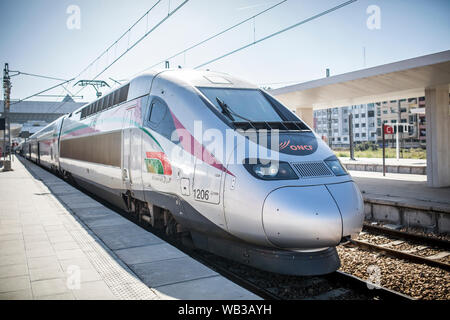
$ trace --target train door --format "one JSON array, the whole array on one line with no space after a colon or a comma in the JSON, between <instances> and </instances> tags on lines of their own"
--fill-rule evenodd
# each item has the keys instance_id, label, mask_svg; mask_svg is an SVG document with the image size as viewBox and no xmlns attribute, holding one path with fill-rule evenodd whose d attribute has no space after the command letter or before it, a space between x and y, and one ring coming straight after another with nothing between
<instances>
[{"instance_id":1,"label":"train door","mask_svg":"<svg viewBox=\"0 0 450 320\"><path fill-rule=\"evenodd\" d=\"M130 166L131 162L131 154L132 138L131 125L132 113L132 109L126 109L125 115L123 119L122 134L122 174L123 186L125 190L131 190L133 181L131 174Z\"/></svg>"},{"instance_id":2,"label":"train door","mask_svg":"<svg viewBox=\"0 0 450 320\"><path fill-rule=\"evenodd\" d=\"M65 117L62 117L60 121L56 128L55 132L57 137L55 148L55 159L58 170L60 170L61 167L60 162L61 141L61 137L62 131L63 126Z\"/></svg>"},{"instance_id":3,"label":"train door","mask_svg":"<svg viewBox=\"0 0 450 320\"><path fill-rule=\"evenodd\" d=\"M225 218L223 212L223 206L218 204L222 202L221 195L221 184L223 172L207 162L197 158L195 164L193 184L193 197L200 211L205 213L207 218L214 223L225 228Z\"/></svg>"},{"instance_id":4,"label":"train door","mask_svg":"<svg viewBox=\"0 0 450 320\"><path fill-rule=\"evenodd\" d=\"M130 148L129 167L130 175L132 178L132 193L135 198L143 199L142 192L143 192L142 171L142 165L144 157L142 157L142 130L136 127L136 118L140 118L135 114L139 112L136 110L137 106L133 111L131 120L130 139Z\"/></svg>"},{"instance_id":5,"label":"train door","mask_svg":"<svg viewBox=\"0 0 450 320\"><path fill-rule=\"evenodd\" d=\"M193 185L194 197L195 200L209 203L214 204L220 204L220 190L221 184L222 172L211 165L197 158L195 164Z\"/></svg>"},{"instance_id":6,"label":"train door","mask_svg":"<svg viewBox=\"0 0 450 320\"><path fill-rule=\"evenodd\" d=\"M37 150L36 161L39 165L40 163L40 143L41 142L37 141Z\"/></svg>"}]
</instances>

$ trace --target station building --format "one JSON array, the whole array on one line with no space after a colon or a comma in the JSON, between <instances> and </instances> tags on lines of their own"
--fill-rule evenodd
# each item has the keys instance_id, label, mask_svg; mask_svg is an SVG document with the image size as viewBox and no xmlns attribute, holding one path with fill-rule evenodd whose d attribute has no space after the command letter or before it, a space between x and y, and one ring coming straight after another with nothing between
<instances>
[{"instance_id":1,"label":"station building","mask_svg":"<svg viewBox=\"0 0 450 320\"><path fill-rule=\"evenodd\" d=\"M15 130L16 131L11 130L12 137L19 135L21 133L26 131L32 134L61 116L65 114L70 113L85 104L85 102L76 102L68 95L61 101L23 101L16 103L13 101L11 102L9 116L11 125L11 129L19 127L21 128L19 131ZM0 100L0 118L4 116L4 101Z\"/></svg>"},{"instance_id":2,"label":"station building","mask_svg":"<svg viewBox=\"0 0 450 320\"><path fill-rule=\"evenodd\" d=\"M49 123L55 120L62 115L72 112L84 104L84 102L75 102L70 96L66 96L63 101L23 101L16 103L13 101L11 102L9 116L11 120L11 123L23 124L29 121L42 121ZM4 107L4 102L0 99L0 117L3 117Z\"/></svg>"},{"instance_id":3,"label":"station building","mask_svg":"<svg viewBox=\"0 0 450 320\"><path fill-rule=\"evenodd\" d=\"M61 101L23 101L16 103L13 101L11 102L9 115L11 132L11 141L13 146L19 143L22 139L26 138L35 133L64 114L70 113L82 106L86 102L76 102L68 95ZM2 151L4 144L4 132L0 130L0 154L3 154ZM0 99L0 118L4 118L4 101ZM5 144L5 150L10 149Z\"/></svg>"}]
</instances>

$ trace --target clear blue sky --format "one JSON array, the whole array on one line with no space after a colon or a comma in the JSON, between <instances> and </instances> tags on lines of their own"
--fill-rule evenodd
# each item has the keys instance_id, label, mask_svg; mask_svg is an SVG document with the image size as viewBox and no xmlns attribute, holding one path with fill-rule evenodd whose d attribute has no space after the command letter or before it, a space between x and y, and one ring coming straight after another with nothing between
<instances>
[{"instance_id":1,"label":"clear blue sky","mask_svg":"<svg viewBox=\"0 0 450 320\"><path fill-rule=\"evenodd\" d=\"M363 46L366 52L366 67L378 65L450 49L450 0L360 0L353 4L205 67L243 77L255 83L262 84L293 81L302 82L324 77L326 68L330 68L333 75L364 68L363 57ZM48 75L67 79L76 75L113 42L135 21L154 4L157 0L33 0L2 0L0 4L0 64L8 62L12 70ZM137 72L161 60L278 2L277 0L190 0L185 6L103 75L99 79L126 79ZM339 4L345 0L289 0L275 9L255 19L255 35L257 39ZM171 66L195 67L199 64L252 41L254 36L253 22L251 22L172 61ZM13 78L12 98L23 98L58 82L19 76ZM81 30L69 30L65 24L69 16L66 12L68 5L78 5L81 10ZM378 5L381 10L381 29L369 30L365 23L369 16L365 11L369 5ZM168 10L169 0L163 0L150 17L149 26L155 24ZM89 78L96 74L106 62L106 58L80 77ZM145 19L130 39L130 43L144 32L147 23ZM94 98L94 92L90 87L82 91L86 102ZM170 0L170 7L175 8L182 0ZM128 41L127 37L115 53L121 52ZM62 94L64 89L58 88L48 94ZM76 92L80 88L73 88L71 83L69 89ZM107 58L112 61L114 52Z\"/></svg>"}]
</instances>

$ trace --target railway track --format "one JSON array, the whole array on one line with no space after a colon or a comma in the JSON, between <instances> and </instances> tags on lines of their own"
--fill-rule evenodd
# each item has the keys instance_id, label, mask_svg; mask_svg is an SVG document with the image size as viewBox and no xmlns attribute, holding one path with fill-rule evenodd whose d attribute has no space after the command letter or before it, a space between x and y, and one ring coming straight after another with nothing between
<instances>
[{"instance_id":1,"label":"railway track","mask_svg":"<svg viewBox=\"0 0 450 320\"><path fill-rule=\"evenodd\" d=\"M360 234L360 239L352 239L347 246L356 246L380 252L395 258L407 260L416 263L420 263L450 271L450 242L444 239L432 237L395 230L393 230L377 226L372 226L364 225L364 232Z\"/></svg>"},{"instance_id":2,"label":"railway track","mask_svg":"<svg viewBox=\"0 0 450 320\"><path fill-rule=\"evenodd\" d=\"M364 280L341 271L337 271L329 275L304 277L280 275L260 270L213 254L205 251L196 249L184 243L182 238L167 235L162 231L153 227L122 210L108 203L85 190L81 188L80 189L129 220L149 231L222 275L237 284L256 294L264 299L271 300L342 300L346 299L353 300L413 300L411 297L383 287L373 285Z\"/></svg>"},{"instance_id":3,"label":"railway track","mask_svg":"<svg viewBox=\"0 0 450 320\"><path fill-rule=\"evenodd\" d=\"M195 252L194 257L236 283L255 293L265 299L278 300L396 300L414 300L410 297L380 286L373 285L359 278L341 271L337 271L328 275L318 276L291 276L276 274L256 269L249 266L204 252Z\"/></svg>"},{"instance_id":4,"label":"railway track","mask_svg":"<svg viewBox=\"0 0 450 320\"><path fill-rule=\"evenodd\" d=\"M450 248L450 241L448 240L439 238L434 236L402 231L397 230L375 225L367 224L365 223L363 227L363 231L366 231L372 233L397 237L408 240L415 241L431 246L435 246L445 248Z\"/></svg>"},{"instance_id":5,"label":"railway track","mask_svg":"<svg viewBox=\"0 0 450 320\"><path fill-rule=\"evenodd\" d=\"M174 236L169 236L161 230L153 228L147 223L138 219L121 209L116 207L84 189L74 185L76 187L119 214L176 247L180 250L206 265L230 280L263 298L269 300L388 300L414 300L413 298L381 286L373 285L362 279L341 271L321 276L288 276L266 272L213 254L205 251L196 249L189 245L186 245L182 238Z\"/></svg>"}]
</instances>

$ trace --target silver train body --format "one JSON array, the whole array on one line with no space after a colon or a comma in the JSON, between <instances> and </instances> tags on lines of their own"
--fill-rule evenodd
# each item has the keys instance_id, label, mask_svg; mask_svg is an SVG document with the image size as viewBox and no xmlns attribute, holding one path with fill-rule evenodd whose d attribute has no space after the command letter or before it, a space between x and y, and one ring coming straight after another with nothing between
<instances>
[{"instance_id":1,"label":"silver train body","mask_svg":"<svg viewBox=\"0 0 450 320\"><path fill-rule=\"evenodd\" d=\"M300 119L268 94L253 85L229 75L205 71L181 70L167 70L142 75L92 103L56 120L20 146L21 153L30 159L75 181L101 197L132 212L155 226L162 226L169 232L189 232L195 246L200 248L264 270L285 274L302 275L324 274L335 271L341 265L335 247L361 231L363 220L363 201L357 186L326 144ZM208 132L220 133L224 137L231 132L243 137L242 130L250 131L267 131L270 140L276 131L279 142L276 149L262 146L260 141L247 137L226 150L220 158L200 136ZM285 179L264 175L266 166L247 165L253 146L276 157L287 175ZM241 98L251 102L246 108L262 106L255 114L255 122L234 110ZM244 143L247 148L240 148L238 143ZM247 112L242 106L240 112ZM267 112L269 119L263 119ZM173 134L174 130L183 134Z\"/></svg>"}]
</instances>

